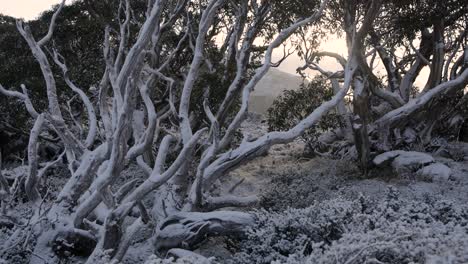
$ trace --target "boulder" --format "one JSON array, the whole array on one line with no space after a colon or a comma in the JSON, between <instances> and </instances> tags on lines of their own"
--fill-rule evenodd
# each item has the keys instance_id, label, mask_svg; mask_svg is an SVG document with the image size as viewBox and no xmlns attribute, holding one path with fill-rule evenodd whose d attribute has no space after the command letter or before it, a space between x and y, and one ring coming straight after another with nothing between
<instances>
[{"instance_id":1,"label":"boulder","mask_svg":"<svg viewBox=\"0 0 468 264\"><path fill-rule=\"evenodd\" d=\"M443 182L448 180L452 173L452 170L447 166L441 163L434 163L424 167L417 172L418 175L425 179L427 179L434 182Z\"/></svg>"},{"instance_id":2,"label":"boulder","mask_svg":"<svg viewBox=\"0 0 468 264\"><path fill-rule=\"evenodd\" d=\"M405 152L395 158L392 163L392 167L397 171L402 173L407 172L415 172L421 168L426 166L435 162L434 158L430 155L425 153L415 152Z\"/></svg>"},{"instance_id":3,"label":"boulder","mask_svg":"<svg viewBox=\"0 0 468 264\"><path fill-rule=\"evenodd\" d=\"M399 174L402 174L415 172L424 167L435 162L434 158L431 155L424 153L412 151L406 151L397 150L393 151L386 152L376 156L373 160L373 162L377 167L382 168L390 167Z\"/></svg>"},{"instance_id":4,"label":"boulder","mask_svg":"<svg viewBox=\"0 0 468 264\"><path fill-rule=\"evenodd\" d=\"M398 166L396 167L420 166L424 166L435 162L434 158L430 155L425 153L410 151L394 150L396 151L392 151L386 152L376 156L372 162L378 167L384 167L390 165L393 167Z\"/></svg>"}]
</instances>

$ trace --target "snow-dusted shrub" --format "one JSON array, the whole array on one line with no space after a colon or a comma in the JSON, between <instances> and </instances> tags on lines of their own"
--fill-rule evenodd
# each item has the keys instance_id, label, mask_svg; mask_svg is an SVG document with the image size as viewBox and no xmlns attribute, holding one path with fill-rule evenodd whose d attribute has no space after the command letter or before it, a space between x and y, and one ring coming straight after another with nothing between
<instances>
[{"instance_id":1,"label":"snow-dusted shrub","mask_svg":"<svg viewBox=\"0 0 468 264\"><path fill-rule=\"evenodd\" d=\"M265 173L271 176L271 187L265 190L262 196L261 205L267 209L278 210L282 210L288 207L301 208L306 208L318 200L319 201L326 199L343 184L345 179L360 177L361 174L355 163L345 160L338 161L327 159L317 158L310 162L297 167L292 167L283 171L273 170L269 170Z\"/></svg>"},{"instance_id":2,"label":"snow-dusted shrub","mask_svg":"<svg viewBox=\"0 0 468 264\"><path fill-rule=\"evenodd\" d=\"M385 200L376 201L363 197L350 201L338 198L319 203L304 209L288 209L282 212L273 212L261 211L257 212L258 222L248 233L248 239L239 243L239 251L228 263L392 263L468 263L468 207L458 206L450 202L436 199L427 199L423 201L411 201L400 199L396 191L390 190Z\"/></svg>"},{"instance_id":3,"label":"snow-dusted shrub","mask_svg":"<svg viewBox=\"0 0 468 264\"><path fill-rule=\"evenodd\" d=\"M355 206L352 202L343 200L333 200L333 201L310 207L303 209L296 209L290 208L282 212L270 212L263 210L256 212L257 222L256 226L252 227L247 234L248 238L240 243L241 247L241 252L236 254L232 263L270 263L273 261L285 261L290 257L294 260L301 259L312 252L312 246L317 243L330 243L340 238L344 232L343 225L359 207L355 208Z\"/></svg>"}]
</instances>

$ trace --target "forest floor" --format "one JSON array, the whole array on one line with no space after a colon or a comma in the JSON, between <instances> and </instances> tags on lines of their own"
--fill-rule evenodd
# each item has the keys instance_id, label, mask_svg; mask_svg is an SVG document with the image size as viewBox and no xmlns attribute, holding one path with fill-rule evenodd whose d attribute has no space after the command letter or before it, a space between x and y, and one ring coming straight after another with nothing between
<instances>
[{"instance_id":1,"label":"forest floor","mask_svg":"<svg viewBox=\"0 0 468 264\"><path fill-rule=\"evenodd\" d=\"M273 146L267 155L259 158L231 172L222 185L228 188L240 180L244 179L239 188L235 190L233 194L244 195L260 194L271 198L275 196L284 201L267 207L279 209L289 206L299 208L308 206L315 202L338 197L353 199L360 195L368 196L379 199L384 197L386 190L392 187L397 189L404 198L411 199L423 199L428 195L435 197L439 196L463 204L468 204L468 155L463 161L455 161L451 159L438 156L433 156L437 162L447 165L452 170L452 174L447 181L433 181L421 179L411 175L400 177L393 172L376 169L370 171L369 175L364 176L353 161L343 159L339 160L322 157L308 158L304 157L304 143L299 139L289 144ZM265 133L267 129L263 122L257 120L262 117L257 116L243 127L246 134L256 137ZM460 143L465 144L468 149L468 144Z\"/></svg>"},{"instance_id":2,"label":"forest floor","mask_svg":"<svg viewBox=\"0 0 468 264\"><path fill-rule=\"evenodd\" d=\"M463 206L468 204L468 161L455 161L451 159L440 157L434 157L437 161L446 165L452 169L452 175L446 181L429 181L410 176L402 178L391 173L380 170L374 170L364 177L353 161L345 160L338 160L320 157L312 158L305 158L303 154L303 142L298 140L292 143L272 147L268 154L240 167L232 172L219 183L222 188L220 194L229 192L232 186L239 185L231 194L242 196L251 195L258 195L262 198L260 205L246 210L257 210L261 208L271 212L279 212L292 208L305 208L336 199L353 200L363 196L368 197L377 202L385 200L390 189L397 191L400 198L406 201L412 201L424 203L430 200L447 200L456 205ZM228 239L222 238L211 238L196 251L208 257L214 257L222 263L233 256L236 252ZM151 245L144 238L151 235L151 231L146 229L146 233L140 236L141 244L138 240L131 246L125 259L125 263L143 263L152 253ZM253 116L243 127L243 132L251 138L258 137L266 132L266 126L261 116ZM52 184L47 184L47 189L42 191L50 194L50 199L46 198L43 206L47 207L49 202L65 182L66 178L61 176L62 172L55 170L53 179L45 179ZM15 212L10 213L16 218L21 219L27 219L33 209L30 204L18 200L13 202ZM11 233L6 226L0 229L0 241L5 241ZM25 166L14 169L10 168L6 174L25 174ZM125 177L141 177L134 167L127 170ZM20 260L22 247L11 248L12 254L16 254ZM66 263L80 263L79 258ZM342 263L338 261L332 263Z\"/></svg>"},{"instance_id":3,"label":"forest floor","mask_svg":"<svg viewBox=\"0 0 468 264\"><path fill-rule=\"evenodd\" d=\"M377 203L382 203L388 196L389 190L397 192L400 199L404 201L411 201L425 203L429 201L449 201L456 208L468 204L468 156L464 157L464 161L457 161L447 158L434 156L436 161L446 165L453 171L448 180L436 181L424 180L410 174L405 177L398 176L390 171L374 169L365 177L352 160L339 160L322 157L308 158L304 157L304 143L299 139L289 144L273 146L267 155L256 159L230 173L225 179L221 186L226 186L224 193L241 180L243 182L232 193L239 196L248 195L261 195L260 207L269 211L281 212L290 208L305 208L333 200L341 199L349 201L355 200L361 197L367 197ZM233 252L223 241L215 238L198 250L200 254L207 256L216 256L218 260L229 259ZM267 132L267 128L261 116L253 116L243 126L244 133L254 138ZM340 260L333 263L342 263ZM450 263L459 263L455 261Z\"/></svg>"}]
</instances>

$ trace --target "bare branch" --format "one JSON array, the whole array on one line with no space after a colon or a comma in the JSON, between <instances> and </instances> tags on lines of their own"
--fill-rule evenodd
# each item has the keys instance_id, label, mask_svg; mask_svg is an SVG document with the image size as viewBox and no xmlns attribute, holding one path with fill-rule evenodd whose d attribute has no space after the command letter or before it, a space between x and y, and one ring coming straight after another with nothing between
<instances>
[{"instance_id":1,"label":"bare branch","mask_svg":"<svg viewBox=\"0 0 468 264\"><path fill-rule=\"evenodd\" d=\"M345 72L345 81L342 88L331 100L324 103L316 109L304 119L288 131L280 132L271 132L266 134L254 141L250 142L245 142L235 149L222 154L206 168L204 175L204 186L209 186L213 181L226 172L226 170L230 170L266 152L273 144L282 144L290 142L299 136L303 134L305 130L315 125L323 115L335 107L346 95L351 85L354 74L357 68L357 62L354 60L348 62Z\"/></svg>"},{"instance_id":2,"label":"bare branch","mask_svg":"<svg viewBox=\"0 0 468 264\"><path fill-rule=\"evenodd\" d=\"M401 107L390 112L386 114L375 122L376 127L391 127L403 120L407 120L406 118L416 112L423 107L426 106L426 103L438 96L445 94L453 90L459 89L465 87L468 82L468 69L465 69L464 72L455 79L441 84L437 86Z\"/></svg>"},{"instance_id":3,"label":"bare branch","mask_svg":"<svg viewBox=\"0 0 468 264\"><path fill-rule=\"evenodd\" d=\"M90 148L93 144L97 134L97 120L95 111L94 107L89 98L84 92L84 91L75 85L70 79L68 73L68 69L66 65L62 56L55 50L53 52L53 57L55 62L62 70L63 76L66 83L72 90L74 92L79 95L80 98L83 102L87 110L89 122L88 134L85 141L85 147Z\"/></svg>"},{"instance_id":4,"label":"bare branch","mask_svg":"<svg viewBox=\"0 0 468 264\"><path fill-rule=\"evenodd\" d=\"M190 140L192 133L189 117L189 106L192 90L199 73L201 64L204 60L204 54L205 38L209 29L210 28L217 10L221 7L225 0L211 0L203 13L199 26L199 30L196 41L194 53L194 57L190 66L190 69L185 81L180 101L179 113L181 125L181 133L184 144Z\"/></svg>"},{"instance_id":5,"label":"bare branch","mask_svg":"<svg viewBox=\"0 0 468 264\"><path fill-rule=\"evenodd\" d=\"M36 202L40 199L40 195L37 188L37 183L38 163L37 159L38 139L44 123L44 115L42 114L37 117L37 118L31 131L29 140L28 151L28 161L29 165L28 170L28 175L25 182L25 190L29 200Z\"/></svg>"},{"instance_id":6,"label":"bare branch","mask_svg":"<svg viewBox=\"0 0 468 264\"><path fill-rule=\"evenodd\" d=\"M220 142L219 147L221 149L227 147L234 133L245 118L248 110L248 107L250 94L254 88L263 77L267 73L271 66L271 63L273 50L279 46L299 28L308 24L314 22L319 19L322 15L323 11L328 4L328 0L324 0L321 4L317 11L311 16L305 19L300 20L282 31L271 43L268 47L265 55L264 62L263 66L256 70L256 73L248 83L243 89L242 98L242 104L240 109L236 115L234 119L228 127L224 136Z\"/></svg>"},{"instance_id":7,"label":"bare branch","mask_svg":"<svg viewBox=\"0 0 468 264\"><path fill-rule=\"evenodd\" d=\"M23 91L23 93L18 92L9 90L6 90L1 84L0 86L0 93L4 94L6 96L15 97L17 98L24 103L28 112L33 118L37 118L39 114L35 109L28 95L26 87L24 85L20 85Z\"/></svg>"},{"instance_id":8,"label":"bare branch","mask_svg":"<svg viewBox=\"0 0 468 264\"><path fill-rule=\"evenodd\" d=\"M37 46L42 46L46 44L52 38L55 26L56 20L61 11L65 4L65 0L62 0L62 1L55 13L53 15L51 21L49 25L48 33L37 43L39 45Z\"/></svg>"}]
</instances>

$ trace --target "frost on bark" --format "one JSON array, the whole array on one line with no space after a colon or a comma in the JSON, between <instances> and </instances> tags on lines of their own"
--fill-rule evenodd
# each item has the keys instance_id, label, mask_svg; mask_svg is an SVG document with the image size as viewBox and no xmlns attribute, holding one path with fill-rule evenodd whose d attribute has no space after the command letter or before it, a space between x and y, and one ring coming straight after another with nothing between
<instances>
[{"instance_id":1,"label":"frost on bark","mask_svg":"<svg viewBox=\"0 0 468 264\"><path fill-rule=\"evenodd\" d=\"M37 188L38 174L38 156L37 152L38 146L38 140L40 132L41 132L44 121L44 117L41 113L38 117L31 131L30 136L28 148L28 163L29 161L28 174L25 183L25 191L28 197L32 201L37 201L41 198Z\"/></svg>"},{"instance_id":2,"label":"frost on bark","mask_svg":"<svg viewBox=\"0 0 468 264\"><path fill-rule=\"evenodd\" d=\"M244 0L233 16L234 25L224 25L231 34L225 41L227 55L223 63L235 73L225 72L219 73L229 85L220 106L210 105L209 90L203 104L203 114L208 122L195 125L193 121L195 113L191 106L196 98L193 93L197 83L207 69L215 72L205 52L208 44L215 37L210 29L219 25L219 18L232 3L224 0L212 0L201 6L201 10L192 10L190 0L167 1L157 0L148 2L146 17L134 41L130 41L131 1L122 1L120 7L125 15L125 19L119 21L119 41L115 51L110 29L106 28L103 46L106 69L99 86L99 99L94 103L84 88L78 87L68 74L68 66L60 51L47 47L53 36L55 21L64 5L64 0L53 16L47 35L36 42L28 26L18 20L17 27L40 66L45 81L48 100L48 112L41 113L36 110L28 96L27 88L22 85L22 93L0 87L0 92L22 102L37 121L31 133L29 152L29 172L26 184L31 199L38 200L38 159L36 151L41 131L53 131L61 138L71 175L51 207L42 217L44 221L32 231L37 238L30 263L51 262L68 251L89 256L87 263L119 262L123 259L136 234L143 228L156 228L154 243L156 250L167 250L176 256L189 254L182 248L193 248L210 235L239 234L255 221L251 214L232 211L215 211L222 208L250 206L258 202L258 197L214 196L209 192L215 185L215 181L237 167L266 152L272 145L290 142L316 123L321 116L338 105L349 90L356 66L352 62L345 65L345 84L338 86L334 98L317 109L290 131L269 133L251 143L245 140L239 145L233 145L234 135L247 116L250 93L271 67L273 50L278 47L300 28L318 22L329 1L322 1L315 11L286 27L266 46L263 63L246 82L247 68L255 40L259 38L272 10L269 1L260 3ZM65 83L82 103L86 112L87 121L74 119L68 123L60 109L67 102L60 102L57 95L55 77L52 73L51 61L58 66ZM147 179L129 181L122 184L119 180L123 170L130 163L139 164ZM194 54L187 66L174 75L168 68L177 59L178 53L188 49ZM161 49L169 32L180 38L174 50ZM226 119L226 115L240 96L241 105L233 120ZM166 90L160 101L152 97L155 89ZM145 200L154 194L154 208L149 208ZM201 13L197 21L188 12ZM129 215L138 218L128 225ZM156 155L152 157L151 149L156 149Z\"/></svg>"},{"instance_id":3,"label":"frost on bark","mask_svg":"<svg viewBox=\"0 0 468 264\"><path fill-rule=\"evenodd\" d=\"M457 11L444 18L434 16L424 22L422 28L404 44L393 42L392 36L398 33L385 34L385 30L392 31L391 27L385 17L394 15L392 3L375 0L361 6L354 1L342 1L339 11L341 26L346 38L348 49L348 57L326 50L315 52L304 50L306 65L298 69L302 71L306 69L318 72L334 82L343 82L342 71L331 72L318 64L316 59L327 57L336 59L341 66L348 60L355 59L358 68L352 82L352 109L345 111L337 109L341 116L346 116L350 119L354 137L348 140L354 141L360 165L365 173L370 168L372 155L402 147L410 148L416 144L427 145L435 135L455 139L468 117L462 106L466 101L468 51L466 47L466 26L458 25L467 21L462 15L467 7L459 6ZM416 87L416 80L421 77L424 66L430 71L424 87ZM381 63L384 69L383 73L376 69L377 63ZM442 11L430 5L436 14ZM395 30L400 29L398 24L394 24ZM399 49L405 53L402 57L399 53ZM416 95L416 88L420 89Z\"/></svg>"},{"instance_id":4,"label":"frost on bark","mask_svg":"<svg viewBox=\"0 0 468 264\"><path fill-rule=\"evenodd\" d=\"M144 22L139 25L138 32L133 32L131 0L120 3L124 18L117 19L118 30L107 28L104 33L103 53L106 68L98 87L100 97L94 103L83 87L78 87L68 74L69 66L59 52L47 46L53 36L55 20L60 14L64 1L54 14L47 35L37 42L28 26L18 20L17 27L39 65L44 78L48 101L48 112L37 112L30 99L25 85L20 92L0 87L0 93L18 99L37 122L30 135L28 187L32 200L37 200L38 176L48 165L38 170L36 150L41 129L56 133L60 138L71 175L48 211L41 215L42 221L31 231L37 239L30 263L54 262L65 245L93 245L85 248L88 263L117 263L123 260L133 240L143 228L155 229L152 239L155 249L185 256L209 235L239 233L255 221L252 215L225 208L250 206L258 201L258 197L215 196L211 190L217 187L217 181L236 168L267 152L272 145L291 142L317 123L325 113L336 110L346 119L347 139L354 140L362 169L367 170L373 150L393 147L397 133L410 125L415 127L426 120L425 110L434 106L439 107L441 98L465 87L468 82L468 49L463 55L456 51L451 58L455 61L449 69L440 66L442 53L436 56L432 53L441 51L439 46L431 45L427 29L421 31L422 41L412 54L415 58L405 71L397 70L393 52L384 48L382 37L375 29L385 8L385 1L373 0L362 10L357 10L357 4L345 1L343 23L348 50L345 56L325 51L308 53L305 68L317 71L332 80L335 95L316 109L288 131L272 131L254 140L243 138L241 143L235 143L235 136L248 114L250 94L273 65L273 51L287 41L293 34L317 23L326 13L329 1L323 0L308 16L302 16L276 33L264 47L258 48L254 43L260 39L272 13L272 1L238 1L212 0L203 2L186 0L171 1L161 0L149 1ZM68 122L61 111L66 102L59 102L51 61L56 64L65 83L83 104L87 120ZM433 74L426 90L415 99L409 99L410 90L423 65L428 63L428 55L434 56ZM228 34L220 46L224 68L220 70L214 67L207 50L215 42L218 26ZM225 92L213 86L202 87L202 100L195 93L206 73L216 74L227 84ZM375 73L369 58L378 53L388 73L388 88L384 87ZM331 57L338 61L342 69L331 73L317 65L314 58ZM145 174L142 179L123 179L123 172L129 164L137 164ZM248 67L253 54L261 50L263 62L253 71ZM178 61L180 53L190 53L188 63L179 66ZM353 110L346 109L344 99L352 93ZM210 96L214 93L221 93L221 104L214 105ZM230 24L220 22L229 10L233 11ZM386 109L376 118L373 114L377 108ZM175 46L167 45L167 40L176 38ZM446 23L440 23L438 31L442 31ZM430 132L433 126L427 126L424 131ZM369 51L368 42L375 46ZM239 101L239 108L232 107Z\"/></svg>"}]
</instances>

